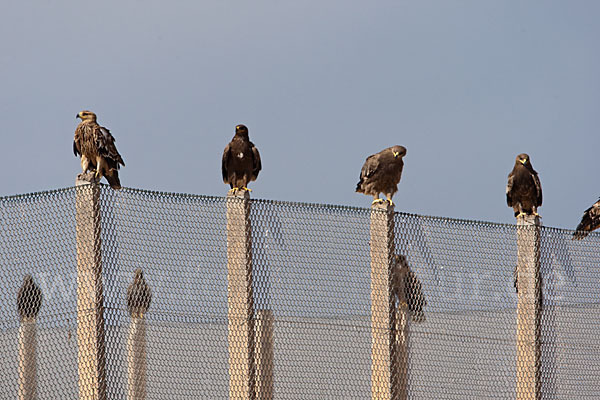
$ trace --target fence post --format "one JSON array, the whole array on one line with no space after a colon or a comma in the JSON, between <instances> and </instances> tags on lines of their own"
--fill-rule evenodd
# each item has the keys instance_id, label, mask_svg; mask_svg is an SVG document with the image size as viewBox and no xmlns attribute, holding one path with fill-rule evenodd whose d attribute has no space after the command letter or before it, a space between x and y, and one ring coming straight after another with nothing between
<instances>
[{"instance_id":1,"label":"fence post","mask_svg":"<svg viewBox=\"0 0 600 400\"><path fill-rule=\"evenodd\" d=\"M230 382L229 391L231 399L256 399L254 308L253 299L250 211L250 197L247 191L229 192L226 200L227 208L227 257L228 279L228 335L229 357L229 372Z\"/></svg>"},{"instance_id":2,"label":"fence post","mask_svg":"<svg viewBox=\"0 0 600 400\"><path fill-rule=\"evenodd\" d=\"M263 310L257 310L256 327L256 382L257 400L270 400L274 398L273 366L274 350L273 352L274 319L273 312L267 308Z\"/></svg>"},{"instance_id":3,"label":"fence post","mask_svg":"<svg viewBox=\"0 0 600 400\"><path fill-rule=\"evenodd\" d=\"M516 399L521 400L540 400L540 331L541 297L540 254L540 219L536 216L519 216L517 220L517 239L518 253L517 276L518 303L517 308L517 376Z\"/></svg>"},{"instance_id":4,"label":"fence post","mask_svg":"<svg viewBox=\"0 0 600 400\"><path fill-rule=\"evenodd\" d=\"M392 287L392 259L394 255L394 206L387 203L375 203L371 208L370 228L371 297L372 355L371 378L372 398L379 400L389 399L398 400L406 399L407 394L406 379L407 370L401 354L406 354L406 341L396 342L396 332L406 333L406 318L396 310Z\"/></svg>"},{"instance_id":5,"label":"fence post","mask_svg":"<svg viewBox=\"0 0 600 400\"><path fill-rule=\"evenodd\" d=\"M79 175L76 180L76 236L77 258L77 327L78 349L79 399L106 400L105 341L102 276L100 209L100 187L92 172Z\"/></svg>"},{"instance_id":6,"label":"fence post","mask_svg":"<svg viewBox=\"0 0 600 400\"><path fill-rule=\"evenodd\" d=\"M392 398L395 399L403 400L408 398L408 347L410 314L407 303L405 298L397 305L393 304L393 318L392 323L394 335L392 357ZM404 296L404 289L401 294Z\"/></svg>"},{"instance_id":7,"label":"fence post","mask_svg":"<svg viewBox=\"0 0 600 400\"><path fill-rule=\"evenodd\" d=\"M130 321L127 346L128 353L127 357L128 395L128 399L133 400L145 400L147 395L146 388L147 376L146 353L146 314L151 302L151 291L143 276L142 269L137 269L134 274L134 278L127 291L127 304L129 313L131 318Z\"/></svg>"},{"instance_id":8,"label":"fence post","mask_svg":"<svg viewBox=\"0 0 600 400\"><path fill-rule=\"evenodd\" d=\"M19 340L19 389L18 400L35 400L38 398L37 393L37 342L36 338L37 328L37 316L41 307L42 297L41 289L35 284L31 275L27 275L17 295L17 301L18 311L20 315Z\"/></svg>"}]
</instances>

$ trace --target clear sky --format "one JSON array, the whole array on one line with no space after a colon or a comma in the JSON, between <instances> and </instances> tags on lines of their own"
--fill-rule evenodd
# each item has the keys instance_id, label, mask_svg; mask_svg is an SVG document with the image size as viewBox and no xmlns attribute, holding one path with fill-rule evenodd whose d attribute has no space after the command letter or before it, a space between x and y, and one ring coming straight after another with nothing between
<instances>
[{"instance_id":1,"label":"clear sky","mask_svg":"<svg viewBox=\"0 0 600 400\"><path fill-rule=\"evenodd\" d=\"M514 223L513 213L505 203L506 178L518 153L527 152L542 181L544 203L540 210L545 225L574 229L583 213L600 195L598 155L600 116L600 1L326 1L152 1L6 2L0 15L0 120L2 128L0 167L0 196L71 186L81 167L71 151L77 111L88 108L98 114L99 123L111 129L126 163L120 174L124 187L224 196L227 188L221 181L220 162L223 148L233 135L235 124L245 123L263 158L263 171L251 187L256 198L369 206L371 199L354 191L362 163L368 155L395 144L407 146L404 174L396 198L397 210L413 213Z\"/></svg>"}]
</instances>

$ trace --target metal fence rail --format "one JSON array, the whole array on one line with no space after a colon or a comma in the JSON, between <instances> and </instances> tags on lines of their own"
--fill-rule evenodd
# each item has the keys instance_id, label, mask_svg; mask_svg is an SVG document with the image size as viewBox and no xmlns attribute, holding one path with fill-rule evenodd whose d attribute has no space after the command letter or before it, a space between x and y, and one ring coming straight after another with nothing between
<instances>
[{"instance_id":1,"label":"metal fence rail","mask_svg":"<svg viewBox=\"0 0 600 400\"><path fill-rule=\"evenodd\" d=\"M0 399L199 399L366 399L370 398L453 399L478 398L567 399L600 398L600 234L593 233L583 240L571 241L572 231L420 216L395 212L385 206L368 209L336 206L176 194L127 189L114 191L105 186L85 185L63 190L0 198ZM539 267L540 286L519 275L517 295L514 273L518 263L522 275L528 266Z\"/></svg>"}]
</instances>

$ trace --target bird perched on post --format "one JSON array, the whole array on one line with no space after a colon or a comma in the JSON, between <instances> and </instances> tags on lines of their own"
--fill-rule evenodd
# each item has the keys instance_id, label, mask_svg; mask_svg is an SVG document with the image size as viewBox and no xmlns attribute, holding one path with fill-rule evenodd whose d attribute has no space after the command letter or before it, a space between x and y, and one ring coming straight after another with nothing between
<instances>
[{"instance_id":1,"label":"bird perched on post","mask_svg":"<svg viewBox=\"0 0 600 400\"><path fill-rule=\"evenodd\" d=\"M363 193L374 197L372 204L385 202L379 198L379 193L384 193L389 203L393 206L392 197L398 190L397 186L400 181L404 163L403 158L406 154L406 147L396 145L385 149L368 157L365 162L362 168L359 181L356 187L356 192Z\"/></svg>"},{"instance_id":2,"label":"bird perched on post","mask_svg":"<svg viewBox=\"0 0 600 400\"><path fill-rule=\"evenodd\" d=\"M573 239L581 239L585 237L592 231L600 227L600 199L585 211L579 224L576 229L576 231L573 235Z\"/></svg>"},{"instance_id":3,"label":"bird perched on post","mask_svg":"<svg viewBox=\"0 0 600 400\"><path fill-rule=\"evenodd\" d=\"M143 273L141 268L137 268L134 273L134 279L127 289L127 304L130 315L135 318L140 318L144 316L148 310L150 305L152 296L150 287L149 287L144 278Z\"/></svg>"},{"instance_id":4,"label":"bird perched on post","mask_svg":"<svg viewBox=\"0 0 600 400\"><path fill-rule=\"evenodd\" d=\"M248 183L257 179L259 173L262 167L260 155L258 150L254 144L249 140L248 129L245 125L237 125L235 129L235 135L225 148L222 157L222 175L224 183L229 184L232 192L237 192L237 190L250 191L247 187Z\"/></svg>"},{"instance_id":5,"label":"bird perched on post","mask_svg":"<svg viewBox=\"0 0 600 400\"><path fill-rule=\"evenodd\" d=\"M22 319L27 320L32 320L37 317L41 307L42 301L42 291L35 283L32 276L29 274L24 277L23 283L17 294L17 305L18 311Z\"/></svg>"},{"instance_id":6,"label":"bird perched on post","mask_svg":"<svg viewBox=\"0 0 600 400\"><path fill-rule=\"evenodd\" d=\"M124 162L115 145L115 140L108 129L98 124L96 114L87 110L78 113L76 117L82 119L75 131L73 146L74 155L81 155L81 166L84 174L90 169L95 170L95 177L99 180L102 176L106 177L112 189L121 189L120 179L119 181L118 171L121 165L125 166Z\"/></svg>"},{"instance_id":7,"label":"bird perched on post","mask_svg":"<svg viewBox=\"0 0 600 400\"><path fill-rule=\"evenodd\" d=\"M526 215L532 215L539 216L536 208L542 205L542 190L540 181L537 173L532 167L530 158L527 154L523 153L516 157L514 168L509 175L506 190L507 203L509 207L513 207L515 217Z\"/></svg>"},{"instance_id":8,"label":"bird perched on post","mask_svg":"<svg viewBox=\"0 0 600 400\"><path fill-rule=\"evenodd\" d=\"M423 322L426 318L423 310L427 303L422 289L422 285L415 273L411 269L405 255L394 255L392 267L392 290L393 294L399 303L405 302L411 315L413 322Z\"/></svg>"}]
</instances>

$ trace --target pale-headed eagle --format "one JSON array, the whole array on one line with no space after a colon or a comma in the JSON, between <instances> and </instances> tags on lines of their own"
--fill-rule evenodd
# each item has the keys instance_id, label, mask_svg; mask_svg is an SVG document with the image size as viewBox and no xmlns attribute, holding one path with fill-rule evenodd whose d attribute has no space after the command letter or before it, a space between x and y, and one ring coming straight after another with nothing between
<instances>
[{"instance_id":1,"label":"pale-headed eagle","mask_svg":"<svg viewBox=\"0 0 600 400\"><path fill-rule=\"evenodd\" d=\"M523 153L517 156L514 167L508 177L508 182L506 188L506 193L507 203L509 207L513 207L515 217L525 215L534 215L539 216L536 208L542 205L542 190L540 181L536 171L532 167L530 158L527 154Z\"/></svg>"},{"instance_id":2,"label":"pale-headed eagle","mask_svg":"<svg viewBox=\"0 0 600 400\"><path fill-rule=\"evenodd\" d=\"M585 211L579 224L576 229L576 231L573 235L573 239L581 239L587 236L589 232L599 228L600 226L600 199Z\"/></svg>"},{"instance_id":3,"label":"pale-headed eagle","mask_svg":"<svg viewBox=\"0 0 600 400\"><path fill-rule=\"evenodd\" d=\"M249 139L247 126L242 125L237 125L235 134L230 143L225 147L222 158L222 175L224 183L230 184L232 191L243 190L248 192L247 186L249 182L256 180L261 169L261 160L259 152L255 146Z\"/></svg>"},{"instance_id":4,"label":"pale-headed eagle","mask_svg":"<svg viewBox=\"0 0 600 400\"><path fill-rule=\"evenodd\" d=\"M144 316L148 310L151 302L152 296L151 290L144 278L143 273L141 268L137 268L134 273L134 279L127 289L127 302L128 310L131 316L131 317L140 318Z\"/></svg>"},{"instance_id":5,"label":"pale-headed eagle","mask_svg":"<svg viewBox=\"0 0 600 400\"><path fill-rule=\"evenodd\" d=\"M42 303L42 291L35 283L32 276L28 274L24 278L23 283L17 294L17 305L18 311L22 319L27 320L32 320L36 318L40 310Z\"/></svg>"},{"instance_id":6,"label":"pale-headed eagle","mask_svg":"<svg viewBox=\"0 0 600 400\"><path fill-rule=\"evenodd\" d=\"M425 319L424 308L427 304L422 288L422 285L415 273L411 269L404 255L394 255L392 267L392 292L399 304L406 303L412 319L415 322L423 322Z\"/></svg>"},{"instance_id":7,"label":"pale-headed eagle","mask_svg":"<svg viewBox=\"0 0 600 400\"><path fill-rule=\"evenodd\" d=\"M90 111L85 110L78 113L76 117L82 120L75 130L75 135L73 145L73 150L75 155L81 155L81 164L84 175L89 170L95 170L95 175L99 180L102 176L106 177L112 189L120 189L121 185L118 175L118 171L121 165L125 165L123 160L116 148L115 144L115 140L108 129L99 125L96 119L96 114Z\"/></svg>"},{"instance_id":8,"label":"pale-headed eagle","mask_svg":"<svg viewBox=\"0 0 600 400\"><path fill-rule=\"evenodd\" d=\"M400 181L404 163L403 158L406 154L406 148L402 146L392 146L368 157L363 166L360 175L360 179L356 187L356 192L363 193L374 197L373 204L385 202L379 198L379 193L384 193L389 203L393 205L392 197L398 190L397 186Z\"/></svg>"}]
</instances>

